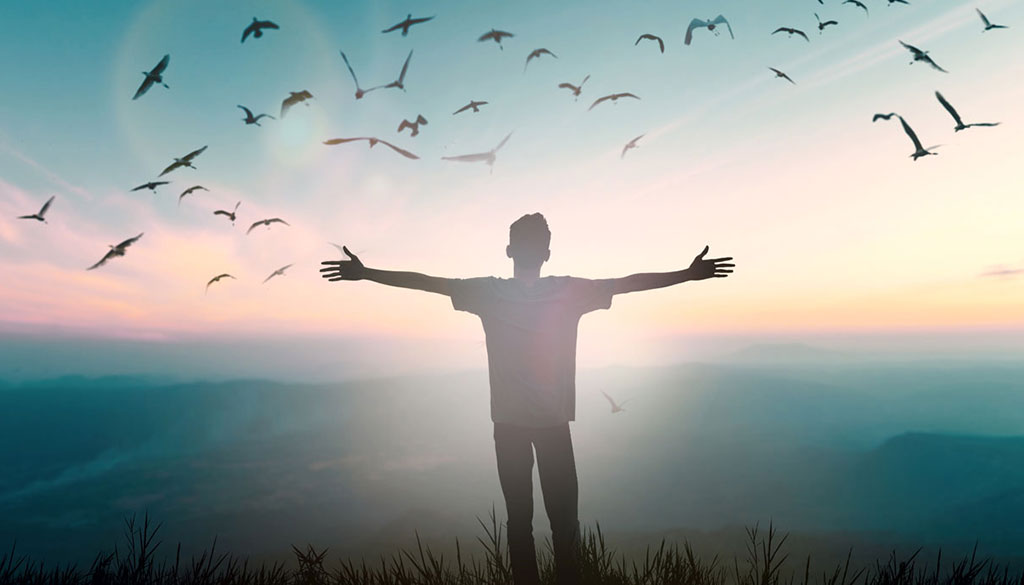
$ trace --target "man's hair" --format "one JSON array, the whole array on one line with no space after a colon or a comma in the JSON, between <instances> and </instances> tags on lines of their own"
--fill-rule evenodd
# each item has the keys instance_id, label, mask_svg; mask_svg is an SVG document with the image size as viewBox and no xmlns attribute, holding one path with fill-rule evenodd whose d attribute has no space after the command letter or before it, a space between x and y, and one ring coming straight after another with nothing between
<instances>
[{"instance_id":1,"label":"man's hair","mask_svg":"<svg viewBox=\"0 0 1024 585\"><path fill-rule=\"evenodd\" d=\"M543 243L543 249L547 249L550 245L550 240L551 234L545 218L541 213L534 213L524 215L510 225L510 243L519 242L528 242L536 244Z\"/></svg>"}]
</instances>

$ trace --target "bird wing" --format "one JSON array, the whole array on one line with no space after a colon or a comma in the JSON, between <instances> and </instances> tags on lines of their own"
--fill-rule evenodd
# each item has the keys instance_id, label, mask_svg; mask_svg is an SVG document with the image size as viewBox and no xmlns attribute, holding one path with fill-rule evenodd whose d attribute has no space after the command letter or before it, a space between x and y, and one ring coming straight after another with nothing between
<instances>
[{"instance_id":1,"label":"bird wing","mask_svg":"<svg viewBox=\"0 0 1024 585\"><path fill-rule=\"evenodd\" d=\"M469 162L473 162L490 160L493 155L490 151L486 153L478 153L454 156L443 156L441 160L447 160Z\"/></svg>"},{"instance_id":2,"label":"bird wing","mask_svg":"<svg viewBox=\"0 0 1024 585\"><path fill-rule=\"evenodd\" d=\"M253 114L247 107L241 105L237 105L237 107L243 109L243 110L246 114L247 118L252 119L254 119Z\"/></svg>"},{"instance_id":3,"label":"bird wing","mask_svg":"<svg viewBox=\"0 0 1024 585\"><path fill-rule=\"evenodd\" d=\"M155 83L152 79L147 76L137 90L132 99L137 99L148 91L148 89Z\"/></svg>"},{"instance_id":4,"label":"bird wing","mask_svg":"<svg viewBox=\"0 0 1024 585\"><path fill-rule=\"evenodd\" d=\"M260 220L255 222L254 222L247 231L246 233L247 235L255 228L264 223L265 223L266 220Z\"/></svg>"},{"instance_id":5,"label":"bird wing","mask_svg":"<svg viewBox=\"0 0 1024 585\"><path fill-rule=\"evenodd\" d=\"M602 102L612 98L612 96L611 95L607 95L599 98L593 102L591 106L588 109L588 111L592 110L595 106Z\"/></svg>"},{"instance_id":6,"label":"bird wing","mask_svg":"<svg viewBox=\"0 0 1024 585\"><path fill-rule=\"evenodd\" d=\"M370 140L365 137L355 137L353 138L339 138L331 139L324 141L324 145L335 145L354 141L361 140Z\"/></svg>"},{"instance_id":7,"label":"bird wing","mask_svg":"<svg viewBox=\"0 0 1024 585\"><path fill-rule=\"evenodd\" d=\"M262 283L264 283L264 284L275 276L279 274L277 271L273 271L267 278L266 277Z\"/></svg>"},{"instance_id":8,"label":"bird wing","mask_svg":"<svg viewBox=\"0 0 1024 585\"><path fill-rule=\"evenodd\" d=\"M40 210L38 214L40 216L44 216L53 201L56 196L51 196L43 205Z\"/></svg>"},{"instance_id":9,"label":"bird wing","mask_svg":"<svg viewBox=\"0 0 1024 585\"><path fill-rule=\"evenodd\" d=\"M579 85L580 89L586 82L590 77L590 74L587 74L581 82L580 87Z\"/></svg>"},{"instance_id":10,"label":"bird wing","mask_svg":"<svg viewBox=\"0 0 1024 585\"><path fill-rule=\"evenodd\" d=\"M243 34L241 40L242 44L250 34L256 30L257 25L255 19L253 22L249 23L247 27L244 29Z\"/></svg>"},{"instance_id":11,"label":"bird wing","mask_svg":"<svg viewBox=\"0 0 1024 585\"><path fill-rule=\"evenodd\" d=\"M398 127L397 132L401 132L403 129L408 128L415 128L415 124L411 123L407 119L403 119L399 126Z\"/></svg>"},{"instance_id":12,"label":"bird wing","mask_svg":"<svg viewBox=\"0 0 1024 585\"><path fill-rule=\"evenodd\" d=\"M428 123L427 119L422 116L423 115L418 114L417 117L417 124L428 125Z\"/></svg>"},{"instance_id":13,"label":"bird wing","mask_svg":"<svg viewBox=\"0 0 1024 585\"><path fill-rule=\"evenodd\" d=\"M641 99L640 97L628 92L624 92L622 93L614 94L613 99L615 99L627 97L631 97L637 99Z\"/></svg>"},{"instance_id":14,"label":"bird wing","mask_svg":"<svg viewBox=\"0 0 1024 585\"><path fill-rule=\"evenodd\" d=\"M419 159L418 156L408 151L398 147L386 141L382 140L377 140L381 143L389 147L398 153L407 158L412 159Z\"/></svg>"},{"instance_id":15,"label":"bird wing","mask_svg":"<svg viewBox=\"0 0 1024 585\"><path fill-rule=\"evenodd\" d=\"M823 28L824 26L833 25L838 25L838 21L833 20L829 20L822 23Z\"/></svg>"},{"instance_id":16,"label":"bird wing","mask_svg":"<svg viewBox=\"0 0 1024 585\"><path fill-rule=\"evenodd\" d=\"M339 51L355 83L357 89L359 89L359 85L358 80L355 73L348 60L347 57L343 51Z\"/></svg>"},{"instance_id":17,"label":"bird wing","mask_svg":"<svg viewBox=\"0 0 1024 585\"><path fill-rule=\"evenodd\" d=\"M899 115L895 113L881 114L883 113L876 113L872 119L873 123L879 119L889 120L891 117Z\"/></svg>"},{"instance_id":18,"label":"bird wing","mask_svg":"<svg viewBox=\"0 0 1024 585\"><path fill-rule=\"evenodd\" d=\"M726 24L727 28L730 33L730 37L734 40L734 36L730 24L723 15L719 15L710 23L714 24L718 24L722 23Z\"/></svg>"},{"instance_id":19,"label":"bird wing","mask_svg":"<svg viewBox=\"0 0 1024 585\"><path fill-rule=\"evenodd\" d=\"M254 121L257 121L264 117L266 117L270 119L277 119L271 115L263 113L262 114L255 116Z\"/></svg>"},{"instance_id":20,"label":"bird wing","mask_svg":"<svg viewBox=\"0 0 1024 585\"><path fill-rule=\"evenodd\" d=\"M774 31L770 34L775 34L779 32L789 32L790 29L788 29L785 27L779 27Z\"/></svg>"},{"instance_id":21,"label":"bird wing","mask_svg":"<svg viewBox=\"0 0 1024 585\"><path fill-rule=\"evenodd\" d=\"M807 41L809 42L809 38L808 37L803 31L796 29L792 29L792 32L801 36Z\"/></svg>"},{"instance_id":22,"label":"bird wing","mask_svg":"<svg viewBox=\"0 0 1024 585\"><path fill-rule=\"evenodd\" d=\"M959 125L964 125L960 117L957 112L954 108L942 95L939 91L935 91L935 95L942 106L946 109L956 122Z\"/></svg>"},{"instance_id":23,"label":"bird wing","mask_svg":"<svg viewBox=\"0 0 1024 585\"><path fill-rule=\"evenodd\" d=\"M920 56L924 56L924 53L918 48L911 45L905 43L901 40L899 40L900 44L910 51L916 57Z\"/></svg>"},{"instance_id":24,"label":"bird wing","mask_svg":"<svg viewBox=\"0 0 1024 585\"><path fill-rule=\"evenodd\" d=\"M388 33L403 27L408 21L408 19L381 31L383 33Z\"/></svg>"},{"instance_id":25,"label":"bird wing","mask_svg":"<svg viewBox=\"0 0 1024 585\"><path fill-rule=\"evenodd\" d=\"M905 132L909 136L917 150L923 150L922 145L917 136L914 132L901 116L898 116Z\"/></svg>"},{"instance_id":26,"label":"bird wing","mask_svg":"<svg viewBox=\"0 0 1024 585\"><path fill-rule=\"evenodd\" d=\"M161 172L159 176L162 176L185 164L182 162L176 161L172 163Z\"/></svg>"},{"instance_id":27,"label":"bird wing","mask_svg":"<svg viewBox=\"0 0 1024 585\"><path fill-rule=\"evenodd\" d=\"M271 21L267 20L265 21L260 21L257 23L260 28L279 29L278 25Z\"/></svg>"},{"instance_id":28,"label":"bird wing","mask_svg":"<svg viewBox=\"0 0 1024 585\"><path fill-rule=\"evenodd\" d=\"M496 35L497 31L492 30L482 35L478 38L478 42L487 41L485 40L491 39L498 40Z\"/></svg>"},{"instance_id":29,"label":"bird wing","mask_svg":"<svg viewBox=\"0 0 1024 585\"><path fill-rule=\"evenodd\" d=\"M196 157L206 150L208 145L204 145L204 147L193 151L187 154L182 160L189 162Z\"/></svg>"},{"instance_id":30,"label":"bird wing","mask_svg":"<svg viewBox=\"0 0 1024 585\"><path fill-rule=\"evenodd\" d=\"M165 54L165 55L157 65L151 70L150 75L158 75L162 73L167 67L169 63L169 54Z\"/></svg>"},{"instance_id":31,"label":"bird wing","mask_svg":"<svg viewBox=\"0 0 1024 585\"><path fill-rule=\"evenodd\" d=\"M410 26L416 24L422 23L433 19L435 17L433 16L429 17L424 17L411 19L407 19L409 23Z\"/></svg>"},{"instance_id":32,"label":"bird wing","mask_svg":"<svg viewBox=\"0 0 1024 585\"><path fill-rule=\"evenodd\" d=\"M605 392L602 390L601 392L611 405L613 409L617 406L613 399Z\"/></svg>"},{"instance_id":33,"label":"bird wing","mask_svg":"<svg viewBox=\"0 0 1024 585\"><path fill-rule=\"evenodd\" d=\"M696 18L691 20L687 30L684 41L684 45L690 45L692 40L692 33L695 28L700 27L705 27L708 23L703 20Z\"/></svg>"},{"instance_id":34,"label":"bird wing","mask_svg":"<svg viewBox=\"0 0 1024 585\"><path fill-rule=\"evenodd\" d=\"M986 27L990 26L990 22L986 16L979 9L975 8L982 21Z\"/></svg>"},{"instance_id":35,"label":"bird wing","mask_svg":"<svg viewBox=\"0 0 1024 585\"><path fill-rule=\"evenodd\" d=\"M464 106L455 111L453 114L454 115L466 110L472 107L472 101L471 103Z\"/></svg>"},{"instance_id":36,"label":"bird wing","mask_svg":"<svg viewBox=\"0 0 1024 585\"><path fill-rule=\"evenodd\" d=\"M280 223L291 226L287 222L279 218L272 218L268 220L266 220L267 224L276 222Z\"/></svg>"},{"instance_id":37,"label":"bird wing","mask_svg":"<svg viewBox=\"0 0 1024 585\"><path fill-rule=\"evenodd\" d=\"M283 118L290 107L301 100L299 97L294 95L291 95L282 101L280 116Z\"/></svg>"},{"instance_id":38,"label":"bird wing","mask_svg":"<svg viewBox=\"0 0 1024 585\"><path fill-rule=\"evenodd\" d=\"M578 88L570 83L566 82L565 82L558 84L559 89L560 88L566 88L570 89L574 91L578 89Z\"/></svg>"},{"instance_id":39,"label":"bird wing","mask_svg":"<svg viewBox=\"0 0 1024 585\"><path fill-rule=\"evenodd\" d=\"M948 71L937 65L930 57L926 55L922 55L922 59L931 65L935 69L944 72L948 73Z\"/></svg>"},{"instance_id":40,"label":"bird wing","mask_svg":"<svg viewBox=\"0 0 1024 585\"><path fill-rule=\"evenodd\" d=\"M504 146L511 136L513 132L511 132L505 137L504 137L500 143L493 149L489 152L494 153L495 153L499 150Z\"/></svg>"},{"instance_id":41,"label":"bird wing","mask_svg":"<svg viewBox=\"0 0 1024 585\"><path fill-rule=\"evenodd\" d=\"M143 235L143 233L141 233L136 236L128 239L118 244L116 248L123 250L139 240Z\"/></svg>"},{"instance_id":42,"label":"bird wing","mask_svg":"<svg viewBox=\"0 0 1024 585\"><path fill-rule=\"evenodd\" d=\"M663 40L659 37L655 37L655 38L658 42L660 51L662 53L664 53L664 44Z\"/></svg>"},{"instance_id":43,"label":"bird wing","mask_svg":"<svg viewBox=\"0 0 1024 585\"><path fill-rule=\"evenodd\" d=\"M495 39L499 41L504 37L512 37L515 35L514 34L504 31L496 31L496 35L497 39Z\"/></svg>"},{"instance_id":44,"label":"bird wing","mask_svg":"<svg viewBox=\"0 0 1024 585\"><path fill-rule=\"evenodd\" d=\"M404 78L406 74L413 51L411 50L405 61L401 70L398 80L399 84L404 82Z\"/></svg>"},{"instance_id":45,"label":"bird wing","mask_svg":"<svg viewBox=\"0 0 1024 585\"><path fill-rule=\"evenodd\" d=\"M88 268L86 270L92 270L101 266L105 264L107 260L111 258L116 256L115 250L111 249L96 263Z\"/></svg>"},{"instance_id":46,"label":"bird wing","mask_svg":"<svg viewBox=\"0 0 1024 585\"><path fill-rule=\"evenodd\" d=\"M212 213L215 215L222 215L229 216L232 214L231 213L224 210L217 210Z\"/></svg>"},{"instance_id":47,"label":"bird wing","mask_svg":"<svg viewBox=\"0 0 1024 585\"><path fill-rule=\"evenodd\" d=\"M137 191L148 188L149 184L150 183L146 183L146 184L141 185L134 188L129 191Z\"/></svg>"}]
</instances>

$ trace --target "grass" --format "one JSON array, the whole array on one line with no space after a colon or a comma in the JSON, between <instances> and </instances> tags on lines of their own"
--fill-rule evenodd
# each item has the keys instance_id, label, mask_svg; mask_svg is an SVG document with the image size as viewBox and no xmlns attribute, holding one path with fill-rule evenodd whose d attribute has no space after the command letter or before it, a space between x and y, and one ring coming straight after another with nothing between
<instances>
[{"instance_id":1,"label":"grass","mask_svg":"<svg viewBox=\"0 0 1024 585\"><path fill-rule=\"evenodd\" d=\"M365 560L339 559L332 564L326 549L292 547L296 563L250 566L248 561L217 551L216 538L209 549L183 563L180 542L173 557L156 557L162 546L159 524L154 525L147 514L139 524L133 516L125 520L122 542L111 552L98 554L88 569L68 565L48 567L17 554L16 545L0 557L0 585L431 585L513 585L501 524L492 508L488 523L478 519L486 537L477 538L484 548L483 557L466 557L457 539L453 559L434 553L418 539L415 551L403 550L392 556L369 564ZM594 530L584 529L579 553L582 582L586 585L1024 585L1024 570L1019 575L978 557L976 548L971 554L944 567L940 549L933 565L918 562L919 550L900 560L894 551L885 563L876 560L874 567L850 568L850 553L845 563L817 574L812 572L809 556L798 569L790 569L784 547L787 537L770 524L766 532L755 526L746 529L746 559L732 559L731 569L720 563L717 555L709 560L697 556L688 542L668 544L664 539L657 548L648 547L642 558L627 559L608 548L599 523ZM554 571L550 544L539 554L542 583L554 584Z\"/></svg>"}]
</instances>

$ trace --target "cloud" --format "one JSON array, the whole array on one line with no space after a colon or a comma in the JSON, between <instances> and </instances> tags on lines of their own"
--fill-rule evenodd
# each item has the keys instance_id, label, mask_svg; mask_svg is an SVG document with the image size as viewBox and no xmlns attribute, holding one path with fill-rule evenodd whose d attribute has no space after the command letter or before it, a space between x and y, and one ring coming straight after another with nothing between
<instances>
[{"instance_id":1,"label":"cloud","mask_svg":"<svg viewBox=\"0 0 1024 585\"><path fill-rule=\"evenodd\" d=\"M1012 268L999 266L981 273L979 276L984 277L1010 278L1024 275L1024 268Z\"/></svg>"},{"instance_id":2,"label":"cloud","mask_svg":"<svg viewBox=\"0 0 1024 585\"><path fill-rule=\"evenodd\" d=\"M10 146L4 141L0 140L0 152L8 155L18 160L27 166L35 170L52 183L68 191L76 194L88 200L92 200L93 198L90 192L83 187L70 183L57 174L38 162Z\"/></svg>"}]
</instances>

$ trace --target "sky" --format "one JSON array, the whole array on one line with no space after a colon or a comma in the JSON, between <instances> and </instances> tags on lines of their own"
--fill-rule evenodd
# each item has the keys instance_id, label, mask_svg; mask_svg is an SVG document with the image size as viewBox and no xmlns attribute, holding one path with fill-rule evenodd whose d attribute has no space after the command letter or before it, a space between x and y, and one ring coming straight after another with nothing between
<instances>
[{"instance_id":1,"label":"sky","mask_svg":"<svg viewBox=\"0 0 1024 585\"><path fill-rule=\"evenodd\" d=\"M10 339L160 343L227 343L288 339L307 349L331 337L354 344L393 340L395 360L434 360L442 348L459 348L467 362L480 359L482 332L475 316L454 312L445 298L363 282L328 283L319 277L320 261L340 257L330 242L345 244L369 266L452 277L511 276L512 266L504 254L509 224L524 213L543 212L552 228L552 255L543 273L599 278L685 268L701 249L737 259L732 277L615 298L612 310L589 316L581 326L581 349L599 362L648 359L661 340L687 335L962 334L1024 332L1024 241L1020 128L1024 42L1024 6L1007 0L913 2L908 6L865 0L869 12L835 0L776 3L698 2L561 2L203 2L114 2L101 10L74 1L7 5L0 21L0 73L8 84L0 108L0 333ZM912 145L895 120L871 123L875 112L899 112L937 155L911 161ZM381 89L359 99L339 52L345 51L364 88L392 82L412 51L404 89ZM156 192L134 191L178 157L204 146L193 168L176 169ZM325 147L327 138L374 135L419 155L415 161L363 142ZM697 29L691 46L682 43L688 21L723 14L735 33ZM967 121L1002 123L959 132L933 95L938 89ZM171 60L161 85L131 100L143 77L167 53ZM490 150L511 132L493 167L440 158ZM86 272L115 243L144 234L122 257ZM281 26L240 44L241 32L255 15ZM948 74L914 63L899 40L923 48ZM380 32L409 15L435 17L402 35ZM301 89L315 97L280 116L281 100ZM238 104L279 118L247 127ZM394 129L421 114L429 121L415 138ZM588 107L599 96L628 91L642 98ZM515 33L499 45L476 38L493 28ZM47 224L16 217L34 213L53 195ZM557 85L590 75L578 99ZM811 40L771 34L779 25L801 28ZM1009 28L984 32L975 8ZM211 212L240 203L236 225ZM276 216L291 224L251 230L249 224ZM644 32L664 38L664 55L650 42L633 43ZM471 100L488 101L478 113L451 114ZM544 56L524 66L529 51L543 46L558 57ZM818 34L813 14L840 22ZM204 288L210 278L225 271L237 277ZM177 195L194 184L208 188L180 201ZM621 156L624 143L642 134L638 147ZM263 282L272 271L293 263L286 275ZM772 76L769 66L785 71L796 84Z\"/></svg>"}]
</instances>

